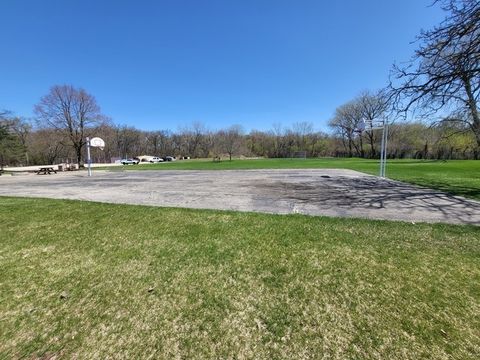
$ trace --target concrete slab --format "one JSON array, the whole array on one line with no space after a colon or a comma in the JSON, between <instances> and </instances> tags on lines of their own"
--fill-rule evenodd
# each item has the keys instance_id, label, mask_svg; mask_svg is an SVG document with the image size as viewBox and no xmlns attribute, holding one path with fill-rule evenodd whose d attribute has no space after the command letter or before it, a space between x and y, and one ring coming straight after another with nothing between
<instances>
[{"instance_id":1,"label":"concrete slab","mask_svg":"<svg viewBox=\"0 0 480 360\"><path fill-rule=\"evenodd\" d=\"M137 204L158 206L251 211L284 214L290 213L424 222L437 222L480 225L480 202L475 201L391 180L387 180L350 170L314 169L308 170L237 170L215 171L96 171L90 179L84 171L41 176L35 175L0 177L0 195L74 199L115 203Z\"/></svg>"}]
</instances>

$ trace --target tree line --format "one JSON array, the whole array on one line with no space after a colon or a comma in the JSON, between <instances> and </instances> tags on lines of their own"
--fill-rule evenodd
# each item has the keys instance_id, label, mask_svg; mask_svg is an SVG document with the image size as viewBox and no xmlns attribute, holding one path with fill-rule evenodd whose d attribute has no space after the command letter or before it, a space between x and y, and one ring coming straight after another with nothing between
<instances>
[{"instance_id":1,"label":"tree line","mask_svg":"<svg viewBox=\"0 0 480 360\"><path fill-rule=\"evenodd\" d=\"M175 132L169 130L143 131L130 126L118 125L102 113L94 97L83 89L68 85L53 86L34 108L35 120L27 121L6 111L0 111L0 165L17 165L50 164L66 161L80 163L84 161L86 137L100 136L107 142L104 151L94 150L93 157L95 162L108 162L112 159L145 155L164 156L169 155L195 158L244 156L249 157L291 157L303 155L310 157L321 157L325 156L379 158L381 130L373 125L377 120L388 121L388 158L452 159L478 159L480 155L480 116L478 106L480 94L480 3L476 0L444 0L434 2L446 12L445 19L433 29L421 32L417 40L419 45L411 60L402 66L393 65L387 87L378 91L365 91L336 109L328 124L330 132L315 131L313 123L299 122L287 128L275 123L269 131L253 130L246 134L240 125L233 125L225 129L210 130L199 121Z\"/></svg>"},{"instance_id":2,"label":"tree line","mask_svg":"<svg viewBox=\"0 0 480 360\"><path fill-rule=\"evenodd\" d=\"M266 157L270 158L307 157L350 157L379 158L381 130L358 132L348 135L348 131L342 128L343 133L315 131L312 123L301 122L285 128L278 124L267 131L255 130L245 133L238 124L225 129L210 130L201 123L197 122L175 132L168 130L146 131L130 126L114 124L107 119L83 129L83 137L78 137L79 146L73 145L72 136L78 133L74 131L71 136L67 131L50 128L38 128L22 119L4 114L0 123L0 165L29 165L52 164L67 162L76 163L80 156L80 164L85 158L85 146L79 144L88 136L99 136L105 140L106 146L104 150L92 149L93 162L109 162L113 159L132 157L143 155L165 156L169 155L196 158L216 158L221 157L227 160L233 157ZM445 159L474 159L478 157L476 140L472 133L461 128L461 124L445 122L433 126L424 122L400 122L389 125L388 158Z\"/></svg>"}]
</instances>

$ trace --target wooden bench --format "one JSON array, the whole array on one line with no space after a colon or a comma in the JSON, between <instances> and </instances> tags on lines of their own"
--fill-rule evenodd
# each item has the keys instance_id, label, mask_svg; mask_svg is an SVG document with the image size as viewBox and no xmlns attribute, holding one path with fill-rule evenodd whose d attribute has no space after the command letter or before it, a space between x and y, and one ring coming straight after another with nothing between
<instances>
[{"instance_id":1,"label":"wooden bench","mask_svg":"<svg viewBox=\"0 0 480 360\"><path fill-rule=\"evenodd\" d=\"M57 174L57 171L52 167L42 167L35 173L38 175L44 175L48 174L49 175L53 173Z\"/></svg>"}]
</instances>

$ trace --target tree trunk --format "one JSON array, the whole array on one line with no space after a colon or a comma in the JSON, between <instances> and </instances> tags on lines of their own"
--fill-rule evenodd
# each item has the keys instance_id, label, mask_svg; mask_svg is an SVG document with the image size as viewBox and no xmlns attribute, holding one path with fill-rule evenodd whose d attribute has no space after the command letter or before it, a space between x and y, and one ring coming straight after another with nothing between
<instances>
[{"instance_id":1,"label":"tree trunk","mask_svg":"<svg viewBox=\"0 0 480 360\"><path fill-rule=\"evenodd\" d=\"M428 142L426 142L424 147L423 154L423 159L427 159L429 151L428 144Z\"/></svg>"},{"instance_id":2,"label":"tree trunk","mask_svg":"<svg viewBox=\"0 0 480 360\"><path fill-rule=\"evenodd\" d=\"M480 116L478 110L477 103L472 90L470 78L464 76L463 81L465 89L468 99L467 104L470 111L472 117L472 121L471 128L474 133L477 144L477 148L480 149Z\"/></svg>"},{"instance_id":3,"label":"tree trunk","mask_svg":"<svg viewBox=\"0 0 480 360\"><path fill-rule=\"evenodd\" d=\"M82 154L81 152L82 148L81 146L75 146L76 157L77 159L77 163L80 167Z\"/></svg>"},{"instance_id":4,"label":"tree trunk","mask_svg":"<svg viewBox=\"0 0 480 360\"><path fill-rule=\"evenodd\" d=\"M371 151L370 149L371 153L370 155L373 160L376 156L375 146L374 141L373 131L369 133L368 134L369 140Z\"/></svg>"}]
</instances>

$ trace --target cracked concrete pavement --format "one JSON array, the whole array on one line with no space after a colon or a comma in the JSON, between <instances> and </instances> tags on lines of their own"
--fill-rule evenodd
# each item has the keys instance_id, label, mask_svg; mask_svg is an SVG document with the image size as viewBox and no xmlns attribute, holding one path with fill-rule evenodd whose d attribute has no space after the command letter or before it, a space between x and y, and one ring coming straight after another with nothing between
<instances>
[{"instance_id":1,"label":"cracked concrete pavement","mask_svg":"<svg viewBox=\"0 0 480 360\"><path fill-rule=\"evenodd\" d=\"M116 203L137 204L155 206L250 211L284 214L294 213L317 215L423 222L437 222L480 225L480 202L396 181L382 179L351 170L323 169L302 170L272 170L174 171L165 170L159 171L108 171L94 170L93 177L88 177L85 171L52 175L28 175L0 176L0 195L72 199Z\"/></svg>"}]
</instances>

